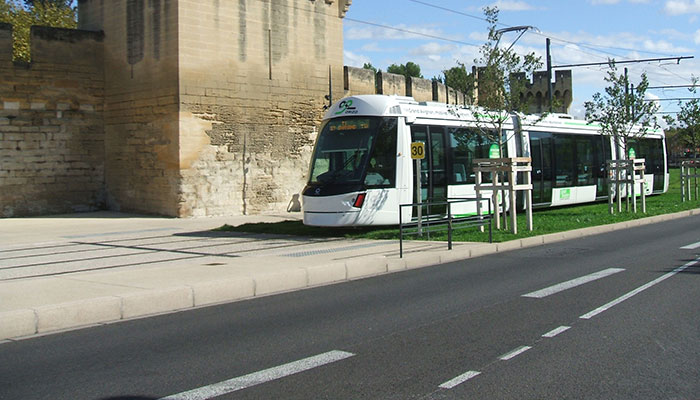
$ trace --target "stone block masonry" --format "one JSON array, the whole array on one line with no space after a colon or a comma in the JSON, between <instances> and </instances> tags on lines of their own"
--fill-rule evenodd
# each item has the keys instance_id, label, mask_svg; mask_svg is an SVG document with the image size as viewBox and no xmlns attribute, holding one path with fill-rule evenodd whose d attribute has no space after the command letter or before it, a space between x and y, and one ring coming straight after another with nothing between
<instances>
[{"instance_id":1,"label":"stone block masonry","mask_svg":"<svg viewBox=\"0 0 700 400\"><path fill-rule=\"evenodd\" d=\"M101 59L103 37L102 33L71 30L33 27L31 31L33 61L29 65L12 63L12 26L4 24L0 26L0 129L0 217L7 217L94 210L104 208L104 120L103 116L104 76Z\"/></svg>"}]
</instances>

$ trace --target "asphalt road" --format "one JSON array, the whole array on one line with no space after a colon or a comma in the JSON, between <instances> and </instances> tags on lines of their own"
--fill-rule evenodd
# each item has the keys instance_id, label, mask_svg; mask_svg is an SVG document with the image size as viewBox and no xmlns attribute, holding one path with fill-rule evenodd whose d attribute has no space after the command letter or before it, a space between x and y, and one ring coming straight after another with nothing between
<instances>
[{"instance_id":1,"label":"asphalt road","mask_svg":"<svg viewBox=\"0 0 700 400\"><path fill-rule=\"evenodd\" d=\"M52 399L169 398L284 399L700 399L700 247L680 249L700 241L700 217L689 218L469 260L275 296L0 344L0 399Z\"/></svg>"}]
</instances>

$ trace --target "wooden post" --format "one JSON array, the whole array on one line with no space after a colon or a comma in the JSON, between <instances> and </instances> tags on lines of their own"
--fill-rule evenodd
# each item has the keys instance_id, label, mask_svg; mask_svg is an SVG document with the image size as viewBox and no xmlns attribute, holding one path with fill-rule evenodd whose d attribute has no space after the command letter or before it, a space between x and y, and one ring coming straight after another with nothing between
<instances>
[{"instance_id":1,"label":"wooden post","mask_svg":"<svg viewBox=\"0 0 700 400\"><path fill-rule=\"evenodd\" d=\"M481 159L474 160L474 170L476 179L475 190L478 197L482 190L492 190L491 199L494 206L494 217L496 221L496 228L501 229L500 221L501 213L503 213L504 229L508 224L508 215L505 210L509 207L511 229L512 233L517 234L517 191L526 191L525 200L528 230L533 231L532 214L532 170L530 158ZM483 184L481 173L490 173L493 178L490 184ZM526 177L524 183L517 183L517 172L524 172ZM477 202L477 213L480 213L481 205ZM502 197L498 202L498 195ZM509 199L505 200L507 195Z\"/></svg>"}]
</instances>

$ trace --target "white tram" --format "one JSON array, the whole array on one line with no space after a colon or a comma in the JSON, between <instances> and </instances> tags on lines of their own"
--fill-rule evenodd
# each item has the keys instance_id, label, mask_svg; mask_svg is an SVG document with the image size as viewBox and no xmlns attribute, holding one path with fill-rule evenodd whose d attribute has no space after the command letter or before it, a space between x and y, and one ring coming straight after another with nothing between
<instances>
[{"instance_id":1,"label":"white tram","mask_svg":"<svg viewBox=\"0 0 700 400\"><path fill-rule=\"evenodd\" d=\"M484 123L479 124L470 109L438 103L417 102L409 97L366 95L349 97L335 104L327 111L313 152L307 184L302 193L303 220L306 225L329 226L395 225L399 223L399 205L415 202L415 170L410 154L410 142L425 142L426 157L421 161L421 196L423 201L442 201L446 199L475 197L472 159L493 157L494 144L483 135ZM528 156L532 158L533 202L535 207L559 206L608 199L605 178L605 160L619 158L610 137L602 136L596 126L563 114L551 114L546 117L510 115L502 125L505 157ZM636 157L646 159L647 194L664 192L669 188L664 133L658 130L628 143ZM453 215L467 215L476 213L476 203L461 203L453 205ZM404 207L401 218L405 223L414 218L411 207Z\"/></svg>"}]
</instances>

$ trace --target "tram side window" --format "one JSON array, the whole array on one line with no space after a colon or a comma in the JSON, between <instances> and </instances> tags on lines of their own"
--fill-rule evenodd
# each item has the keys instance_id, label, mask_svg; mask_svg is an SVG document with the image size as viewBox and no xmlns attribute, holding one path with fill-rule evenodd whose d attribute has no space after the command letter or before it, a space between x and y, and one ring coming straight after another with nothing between
<instances>
[{"instance_id":1,"label":"tram side window","mask_svg":"<svg viewBox=\"0 0 700 400\"><path fill-rule=\"evenodd\" d=\"M594 171L597 165L594 150L597 137L582 136L575 139L576 143L576 165L577 177L576 186L586 186L594 184Z\"/></svg>"},{"instance_id":2,"label":"tram side window","mask_svg":"<svg viewBox=\"0 0 700 400\"><path fill-rule=\"evenodd\" d=\"M489 150L492 144L490 140L481 133L478 129L470 128L449 128L449 140L453 163L453 171L450 178L450 184L475 184L475 176L473 170L473 163L474 159L485 158L489 158ZM490 179L487 175L483 177L486 182Z\"/></svg>"},{"instance_id":3,"label":"tram side window","mask_svg":"<svg viewBox=\"0 0 700 400\"><path fill-rule=\"evenodd\" d=\"M662 140L657 139L642 138L644 139L629 139L627 145L628 149L634 149L636 158L645 158L645 173L650 174L663 174L663 151Z\"/></svg>"},{"instance_id":4,"label":"tram side window","mask_svg":"<svg viewBox=\"0 0 700 400\"><path fill-rule=\"evenodd\" d=\"M554 139L555 153L554 151L555 178L554 187L568 187L573 186L575 181L574 177L575 173L575 157L574 153L575 149L575 142L573 137L569 135L562 135L557 134L553 135Z\"/></svg>"},{"instance_id":5,"label":"tram side window","mask_svg":"<svg viewBox=\"0 0 700 400\"><path fill-rule=\"evenodd\" d=\"M378 130L374 146L371 152L364 183L369 188L386 188L395 186L396 170L397 122L397 118L385 118L382 122Z\"/></svg>"}]
</instances>

